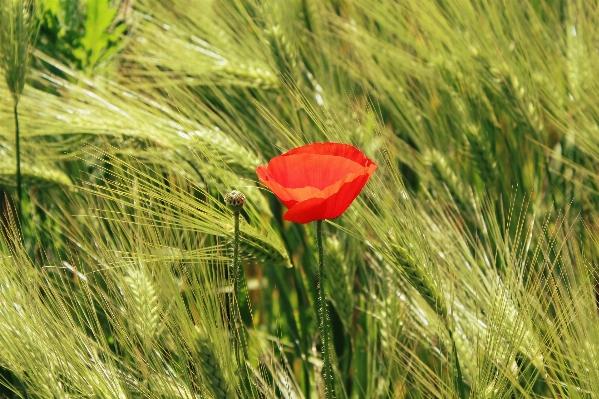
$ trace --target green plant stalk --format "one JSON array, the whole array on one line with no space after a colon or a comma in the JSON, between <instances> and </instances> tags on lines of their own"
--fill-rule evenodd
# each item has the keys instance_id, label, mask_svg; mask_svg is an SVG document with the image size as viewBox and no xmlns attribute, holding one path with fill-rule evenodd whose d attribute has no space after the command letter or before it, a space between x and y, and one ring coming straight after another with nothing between
<instances>
[{"instance_id":1,"label":"green plant stalk","mask_svg":"<svg viewBox=\"0 0 599 399\"><path fill-rule=\"evenodd\" d=\"M235 347L235 353L238 369L241 373L242 382L245 392L251 392L251 386L246 365L248 354L247 343L244 330L243 323L241 316L239 301L240 301L240 291L241 267L239 260L240 234L240 211L235 211L234 216L233 269L233 299L232 303L233 321L233 326L236 340Z\"/></svg>"},{"instance_id":2,"label":"green plant stalk","mask_svg":"<svg viewBox=\"0 0 599 399\"><path fill-rule=\"evenodd\" d=\"M22 194L21 173L20 150L20 136L18 116L18 105L19 104L15 103L14 108L15 130L15 140L16 162L16 171L17 209L17 213L19 221L22 221Z\"/></svg>"},{"instance_id":3,"label":"green plant stalk","mask_svg":"<svg viewBox=\"0 0 599 399\"><path fill-rule=\"evenodd\" d=\"M325 394L327 399L334 398L333 384L332 364L330 346L330 336L331 326L328 308L326 302L326 294L325 290L326 282L326 275L324 265L324 255L322 233L322 220L317 220L317 246L319 257L318 269L317 273L318 277L317 287L318 291L318 302L320 318L319 323L322 347L323 367L323 376L325 383Z\"/></svg>"},{"instance_id":4,"label":"green plant stalk","mask_svg":"<svg viewBox=\"0 0 599 399\"><path fill-rule=\"evenodd\" d=\"M466 393L464 388L464 384L459 361L455 340L453 336L453 332L449 329L448 329L452 345L452 354L454 359L455 367L454 385L459 395L459 399L467 399Z\"/></svg>"}]
</instances>

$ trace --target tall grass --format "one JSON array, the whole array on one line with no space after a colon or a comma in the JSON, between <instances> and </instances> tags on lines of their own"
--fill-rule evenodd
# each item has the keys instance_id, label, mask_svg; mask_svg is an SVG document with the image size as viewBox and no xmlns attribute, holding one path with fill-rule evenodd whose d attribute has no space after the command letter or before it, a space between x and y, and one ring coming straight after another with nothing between
<instances>
[{"instance_id":1,"label":"tall grass","mask_svg":"<svg viewBox=\"0 0 599 399\"><path fill-rule=\"evenodd\" d=\"M331 336L333 391L337 398L591 398L599 395L597 283L599 254L595 213L598 203L599 88L596 73L599 15L593 2L527 0L515 3L474 0L288 0L140 0L123 6L115 21L127 20L121 43L92 71L74 69L68 55L43 53L48 44L34 45L32 67L19 100L22 170L31 194L24 202L23 231L6 208L0 245L0 381L8 397L293 398L325 397L320 333ZM257 182L254 167L299 144L325 140L354 144L380 165L361 195L343 216L322 225L331 331L319 331L317 231L314 226L283 222L283 206ZM246 279L235 299L231 271L234 218L222 200L234 188L248 196L240 218L240 259ZM13 105L5 100L0 103L0 181L8 187L14 182ZM237 300L249 350L245 366L236 360L236 335L229 322L234 312ZM0 89L6 99L13 90L7 84Z\"/></svg>"},{"instance_id":2,"label":"tall grass","mask_svg":"<svg viewBox=\"0 0 599 399\"><path fill-rule=\"evenodd\" d=\"M18 215L22 214L22 196L20 148L20 134L18 112L19 100L25 85L25 79L28 67L30 47L35 38L37 28L35 15L36 11L35 2L31 0L10 0L2 3L0 7L0 68L3 72L5 80L13 101L13 108L15 131L15 144L17 201Z\"/></svg>"}]
</instances>

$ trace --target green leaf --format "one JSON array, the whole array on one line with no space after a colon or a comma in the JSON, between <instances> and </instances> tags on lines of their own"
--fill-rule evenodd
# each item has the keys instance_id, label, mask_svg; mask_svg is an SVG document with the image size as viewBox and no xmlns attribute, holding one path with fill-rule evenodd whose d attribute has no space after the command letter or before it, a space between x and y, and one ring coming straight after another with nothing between
<instances>
[{"instance_id":1,"label":"green leaf","mask_svg":"<svg viewBox=\"0 0 599 399\"><path fill-rule=\"evenodd\" d=\"M81 47L72 52L86 66L89 73L102 59L110 45L110 42L116 39L118 34L117 32L108 32L115 18L118 9L115 7L111 8L109 5L109 0L88 0L86 10L84 27L85 33L80 42Z\"/></svg>"}]
</instances>

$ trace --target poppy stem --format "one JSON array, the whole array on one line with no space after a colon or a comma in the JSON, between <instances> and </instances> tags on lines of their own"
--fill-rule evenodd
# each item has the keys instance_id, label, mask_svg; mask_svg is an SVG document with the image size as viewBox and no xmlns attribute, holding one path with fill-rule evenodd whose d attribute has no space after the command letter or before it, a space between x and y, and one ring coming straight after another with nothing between
<instances>
[{"instance_id":1,"label":"poppy stem","mask_svg":"<svg viewBox=\"0 0 599 399\"><path fill-rule=\"evenodd\" d=\"M232 323L236 341L235 348L236 362L241 375L244 387L248 392L251 391L251 387L247 370L246 363L248 356L247 343L243 324L241 316L240 305L240 293L241 265L239 261L240 223L240 211L234 211L234 230L233 253L232 275L233 285L232 318L234 323Z\"/></svg>"},{"instance_id":2,"label":"poppy stem","mask_svg":"<svg viewBox=\"0 0 599 399\"><path fill-rule=\"evenodd\" d=\"M322 347L323 367L323 378L325 382L325 395L327 399L334 398L333 383L333 373L331 355L330 338L331 325L326 299L325 284L326 286L326 275L324 265L324 255L322 233L322 220L317 220L317 245L319 260L317 273L318 277L317 287L318 293L318 302L320 319L319 324Z\"/></svg>"}]
</instances>

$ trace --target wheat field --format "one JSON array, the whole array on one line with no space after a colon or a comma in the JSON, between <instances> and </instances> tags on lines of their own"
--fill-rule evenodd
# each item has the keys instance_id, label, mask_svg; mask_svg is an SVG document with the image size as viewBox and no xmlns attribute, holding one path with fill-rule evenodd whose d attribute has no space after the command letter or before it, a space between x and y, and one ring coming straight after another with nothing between
<instances>
[{"instance_id":1,"label":"wheat field","mask_svg":"<svg viewBox=\"0 0 599 399\"><path fill-rule=\"evenodd\" d=\"M0 396L10 398L486 398L599 398L599 245L595 213L599 203L599 8L597 0L31 0L0 0L0 95L0 182L2 210L0 245ZM323 222L326 305L319 305L317 225L283 221L284 205L256 178L256 167L299 145L326 141L353 144L379 165L377 171L343 216ZM325 329L331 340L332 393L326 387L319 318L325 309L331 317ZM222 200L234 188L247 196L236 235L235 216Z\"/></svg>"}]
</instances>

